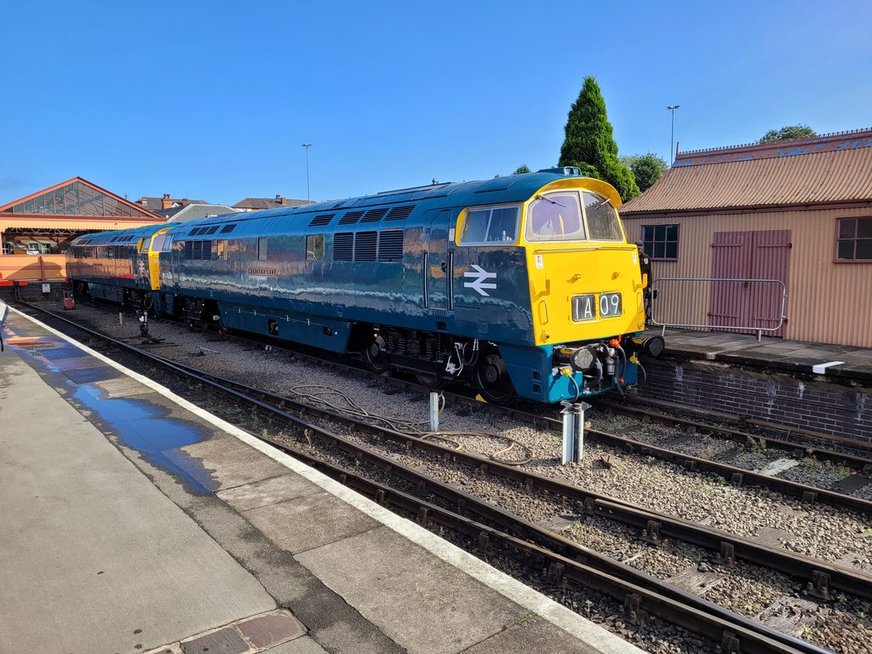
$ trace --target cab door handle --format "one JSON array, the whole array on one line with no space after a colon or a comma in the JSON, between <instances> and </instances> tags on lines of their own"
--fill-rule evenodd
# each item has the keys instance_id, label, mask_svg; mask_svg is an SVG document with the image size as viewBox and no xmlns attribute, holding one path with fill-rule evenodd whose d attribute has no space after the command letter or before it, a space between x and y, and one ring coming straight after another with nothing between
<instances>
[{"instance_id":1,"label":"cab door handle","mask_svg":"<svg viewBox=\"0 0 872 654\"><path fill-rule=\"evenodd\" d=\"M440 265L441 270L443 273L447 273L448 266L447 261L442 261Z\"/></svg>"}]
</instances>

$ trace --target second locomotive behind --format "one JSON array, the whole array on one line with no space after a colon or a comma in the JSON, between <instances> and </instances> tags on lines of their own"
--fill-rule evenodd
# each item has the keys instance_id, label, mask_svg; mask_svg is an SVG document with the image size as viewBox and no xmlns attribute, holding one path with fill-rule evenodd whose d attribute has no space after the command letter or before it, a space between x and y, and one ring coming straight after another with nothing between
<instances>
[{"instance_id":1,"label":"second locomotive behind","mask_svg":"<svg viewBox=\"0 0 872 654\"><path fill-rule=\"evenodd\" d=\"M79 292L119 302L142 303L195 324L251 332L343 353L356 352L373 370L406 369L428 383L462 379L475 387L487 401L502 402L514 396L550 403L616 391L637 383L640 350L659 353L663 339L641 340L645 322L643 295L648 283L637 246L627 243L618 212L620 197L608 183L578 176L576 169L567 168L459 184L440 184L318 204L202 219L188 223L88 235L75 239L69 251L70 276Z\"/></svg>"}]
</instances>

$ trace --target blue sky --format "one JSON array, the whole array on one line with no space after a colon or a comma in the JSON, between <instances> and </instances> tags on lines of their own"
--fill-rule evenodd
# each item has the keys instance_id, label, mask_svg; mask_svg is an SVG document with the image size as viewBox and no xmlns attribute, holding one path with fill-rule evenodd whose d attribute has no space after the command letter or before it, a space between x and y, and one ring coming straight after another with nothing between
<instances>
[{"instance_id":1,"label":"blue sky","mask_svg":"<svg viewBox=\"0 0 872 654\"><path fill-rule=\"evenodd\" d=\"M567 113L587 74L597 77L621 154L653 152L667 158L670 140L669 104L676 104L675 138L685 150L753 142L769 129L804 122L821 133L872 126L872 6L868 1L722 2L461 2L239 1L61 2L0 0L0 76L4 89L0 103L0 204L77 175L132 199L166 193L232 204L245 196L307 197L304 143L308 143L312 200L333 199L438 181L480 179L511 173L520 163L536 169L557 163Z\"/></svg>"}]
</instances>

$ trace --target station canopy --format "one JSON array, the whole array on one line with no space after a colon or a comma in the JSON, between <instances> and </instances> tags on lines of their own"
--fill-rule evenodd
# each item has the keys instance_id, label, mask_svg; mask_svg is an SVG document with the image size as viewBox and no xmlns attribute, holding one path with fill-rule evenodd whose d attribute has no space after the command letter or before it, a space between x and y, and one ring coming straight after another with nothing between
<instances>
[{"instance_id":1,"label":"station canopy","mask_svg":"<svg viewBox=\"0 0 872 654\"><path fill-rule=\"evenodd\" d=\"M81 177L0 207L0 213L8 213L22 215L56 215L143 218L152 221L157 217L150 212L81 179Z\"/></svg>"},{"instance_id":2,"label":"station canopy","mask_svg":"<svg viewBox=\"0 0 872 654\"><path fill-rule=\"evenodd\" d=\"M155 214L143 207L127 200L80 177L79 176L0 206L0 239L10 240L14 235L20 240L43 238L60 235L75 235L87 232L136 227L165 222L164 218Z\"/></svg>"}]
</instances>

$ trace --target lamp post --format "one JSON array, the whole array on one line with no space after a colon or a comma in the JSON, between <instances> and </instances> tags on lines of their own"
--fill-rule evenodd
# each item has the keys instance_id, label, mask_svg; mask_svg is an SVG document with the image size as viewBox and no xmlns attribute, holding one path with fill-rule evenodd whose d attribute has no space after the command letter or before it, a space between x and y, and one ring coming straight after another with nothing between
<instances>
[{"instance_id":1,"label":"lamp post","mask_svg":"<svg viewBox=\"0 0 872 654\"><path fill-rule=\"evenodd\" d=\"M305 143L300 145L305 149L306 155L306 162L307 184L307 202L311 203L310 196L310 188L309 165L308 150L312 144L310 143Z\"/></svg>"},{"instance_id":2,"label":"lamp post","mask_svg":"<svg viewBox=\"0 0 872 654\"><path fill-rule=\"evenodd\" d=\"M671 142L669 159L670 163L674 161L674 118L675 110L679 108L679 105L668 105L666 108L671 111L672 116L671 121L672 125L671 130Z\"/></svg>"}]
</instances>

